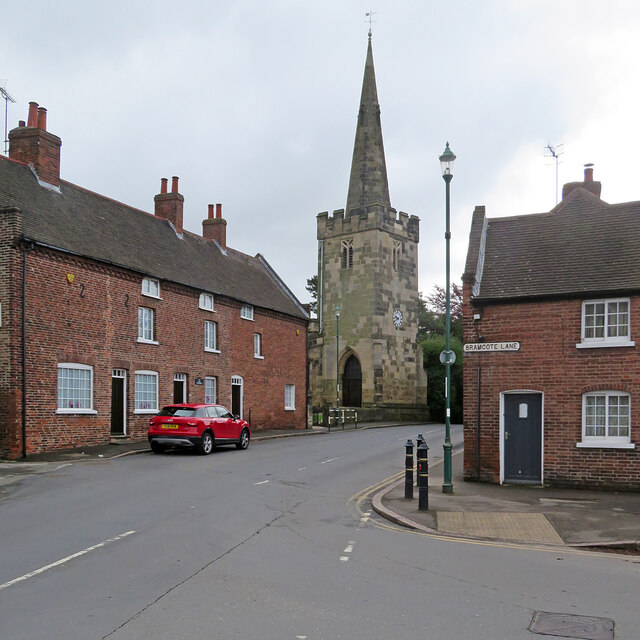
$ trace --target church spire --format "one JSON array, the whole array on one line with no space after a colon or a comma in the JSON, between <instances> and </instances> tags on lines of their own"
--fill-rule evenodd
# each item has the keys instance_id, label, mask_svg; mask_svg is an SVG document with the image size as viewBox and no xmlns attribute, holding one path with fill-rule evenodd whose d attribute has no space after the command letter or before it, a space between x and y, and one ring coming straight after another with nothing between
<instances>
[{"instance_id":1,"label":"church spire","mask_svg":"<svg viewBox=\"0 0 640 640\"><path fill-rule=\"evenodd\" d=\"M371 39L371 33L369 32L368 46L354 147L346 209L347 215L351 209L360 209L371 203L379 203L389 208L390 201L382 133L373 59Z\"/></svg>"}]
</instances>

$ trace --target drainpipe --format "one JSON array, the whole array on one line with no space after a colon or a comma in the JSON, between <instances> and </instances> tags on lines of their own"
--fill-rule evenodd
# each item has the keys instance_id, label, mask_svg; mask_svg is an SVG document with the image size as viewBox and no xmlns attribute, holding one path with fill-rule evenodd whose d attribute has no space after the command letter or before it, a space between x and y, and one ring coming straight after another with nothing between
<instances>
[{"instance_id":1,"label":"drainpipe","mask_svg":"<svg viewBox=\"0 0 640 640\"><path fill-rule=\"evenodd\" d=\"M477 480L480 481L481 466L481 455L480 451L481 439L480 431L481 413L481 367L478 365L477 374L477 413L476 436L476 454L477 462L476 460L477 468Z\"/></svg>"},{"instance_id":2,"label":"drainpipe","mask_svg":"<svg viewBox=\"0 0 640 640\"><path fill-rule=\"evenodd\" d=\"M22 446L22 457L26 458L26 412L27 406L26 360L26 291L27 253L34 250L33 242L29 245L24 245L23 249L22 272L22 355Z\"/></svg>"}]
</instances>

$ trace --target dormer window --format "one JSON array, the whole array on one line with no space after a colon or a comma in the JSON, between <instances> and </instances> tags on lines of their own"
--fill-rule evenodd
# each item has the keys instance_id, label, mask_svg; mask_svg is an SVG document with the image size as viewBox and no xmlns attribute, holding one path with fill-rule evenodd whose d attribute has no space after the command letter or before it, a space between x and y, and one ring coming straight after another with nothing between
<instances>
[{"instance_id":1,"label":"dormer window","mask_svg":"<svg viewBox=\"0 0 640 640\"><path fill-rule=\"evenodd\" d=\"M160 298L160 286L159 281L154 279L148 278L144 278L142 281L142 294L149 297Z\"/></svg>"},{"instance_id":2,"label":"dormer window","mask_svg":"<svg viewBox=\"0 0 640 640\"><path fill-rule=\"evenodd\" d=\"M205 293L201 293L199 299L199 308L205 310L214 311L214 298L212 294Z\"/></svg>"},{"instance_id":3,"label":"dormer window","mask_svg":"<svg viewBox=\"0 0 640 640\"><path fill-rule=\"evenodd\" d=\"M241 318L253 321L254 319L254 310L253 306L249 305L242 305L240 314Z\"/></svg>"},{"instance_id":4,"label":"dormer window","mask_svg":"<svg viewBox=\"0 0 640 640\"><path fill-rule=\"evenodd\" d=\"M353 266L353 242L350 238L349 240L341 240L341 263L342 269L351 269Z\"/></svg>"}]
</instances>

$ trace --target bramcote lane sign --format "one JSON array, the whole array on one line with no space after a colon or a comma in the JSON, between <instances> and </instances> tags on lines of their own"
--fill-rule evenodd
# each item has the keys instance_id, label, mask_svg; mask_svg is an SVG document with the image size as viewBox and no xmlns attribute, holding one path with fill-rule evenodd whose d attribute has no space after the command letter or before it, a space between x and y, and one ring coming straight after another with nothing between
<instances>
[{"instance_id":1,"label":"bramcote lane sign","mask_svg":"<svg viewBox=\"0 0 640 640\"><path fill-rule=\"evenodd\" d=\"M468 353L471 352L492 352L515 351L520 351L520 342L516 341L511 341L509 342L479 343L469 343L464 345L464 352Z\"/></svg>"}]
</instances>

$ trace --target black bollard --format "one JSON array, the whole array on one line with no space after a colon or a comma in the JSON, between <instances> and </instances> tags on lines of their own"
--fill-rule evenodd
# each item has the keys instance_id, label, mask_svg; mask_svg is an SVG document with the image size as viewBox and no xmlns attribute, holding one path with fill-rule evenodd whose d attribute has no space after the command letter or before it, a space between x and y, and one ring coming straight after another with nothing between
<instances>
[{"instance_id":1,"label":"black bollard","mask_svg":"<svg viewBox=\"0 0 640 640\"><path fill-rule=\"evenodd\" d=\"M405 446L406 447L405 466L405 492L404 499L413 499L413 443L411 439L408 439Z\"/></svg>"},{"instance_id":2,"label":"black bollard","mask_svg":"<svg viewBox=\"0 0 640 640\"><path fill-rule=\"evenodd\" d=\"M416 458L417 458L417 450L420 446L422 443L426 442L423 437L422 434L418 434L416 438ZM416 470L416 481L415 483L417 487L418 485L418 480L417 467ZM417 459L416 459L416 463L417 463Z\"/></svg>"},{"instance_id":3,"label":"black bollard","mask_svg":"<svg viewBox=\"0 0 640 640\"><path fill-rule=\"evenodd\" d=\"M428 510L428 447L424 440L417 450L417 461L418 489L419 493L418 500L419 500L418 507L419 510Z\"/></svg>"}]
</instances>

